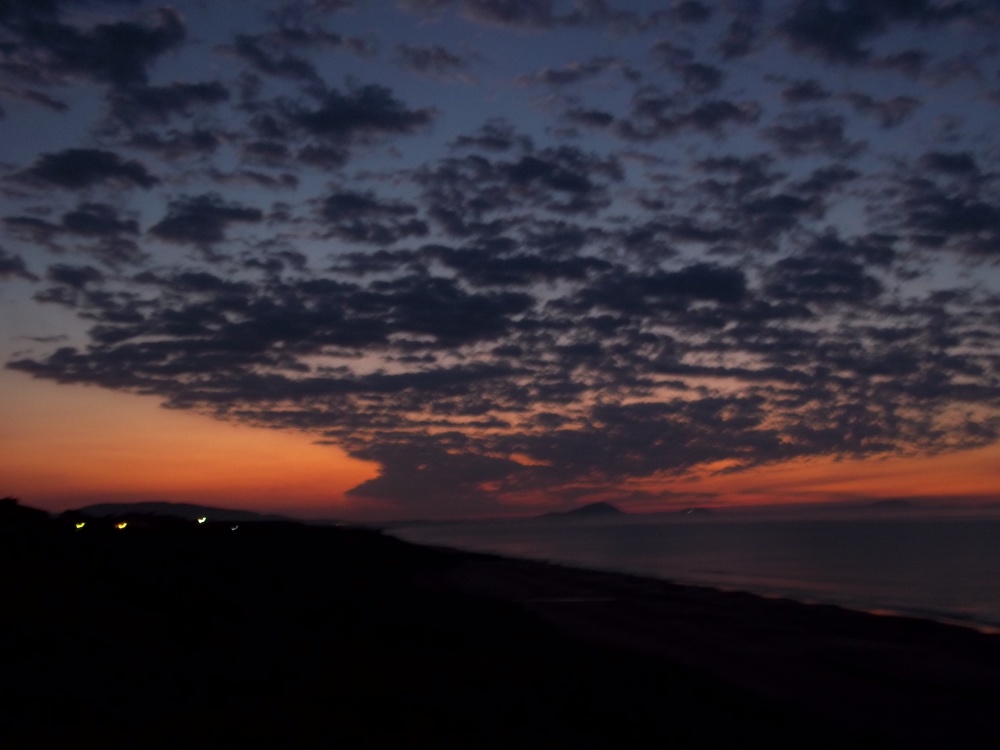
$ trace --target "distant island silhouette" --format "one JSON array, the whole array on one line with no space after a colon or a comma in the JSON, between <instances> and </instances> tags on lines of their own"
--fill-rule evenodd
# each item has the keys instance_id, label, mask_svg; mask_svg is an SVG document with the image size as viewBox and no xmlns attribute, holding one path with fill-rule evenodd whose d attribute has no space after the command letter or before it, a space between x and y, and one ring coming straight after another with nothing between
<instances>
[{"instance_id":1,"label":"distant island silhouette","mask_svg":"<svg viewBox=\"0 0 1000 750\"><path fill-rule=\"evenodd\" d=\"M617 517L627 515L627 513L610 503L604 502L594 502L568 511L547 513L537 517L544 519L589 519Z\"/></svg>"},{"instance_id":2,"label":"distant island silhouette","mask_svg":"<svg viewBox=\"0 0 1000 750\"><path fill-rule=\"evenodd\" d=\"M263 514L250 511L230 509L194 504L163 501L147 501L132 503L104 503L85 506L66 513L94 518L111 518L121 516L154 516L191 521L204 517L211 521L227 522L274 521L301 521L276 514Z\"/></svg>"}]
</instances>

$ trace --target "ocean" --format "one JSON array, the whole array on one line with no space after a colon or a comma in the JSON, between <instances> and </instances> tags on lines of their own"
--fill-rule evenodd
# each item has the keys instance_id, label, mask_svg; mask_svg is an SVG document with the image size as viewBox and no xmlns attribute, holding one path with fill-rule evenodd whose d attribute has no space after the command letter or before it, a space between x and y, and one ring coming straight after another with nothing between
<instances>
[{"instance_id":1,"label":"ocean","mask_svg":"<svg viewBox=\"0 0 1000 750\"><path fill-rule=\"evenodd\" d=\"M648 576L677 582L834 605L881 614L898 614L968 626L987 632L1000 632L1000 519L939 519L759 520L694 520L650 516L581 521L527 520L432 524L393 527L388 533L411 542L546 561L578 567Z\"/></svg>"}]
</instances>

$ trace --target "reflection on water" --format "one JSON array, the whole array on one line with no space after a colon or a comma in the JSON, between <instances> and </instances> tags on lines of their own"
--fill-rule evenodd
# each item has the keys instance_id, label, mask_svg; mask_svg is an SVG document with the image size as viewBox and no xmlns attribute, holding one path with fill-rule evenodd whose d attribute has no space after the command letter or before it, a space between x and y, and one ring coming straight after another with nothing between
<instances>
[{"instance_id":1,"label":"reflection on water","mask_svg":"<svg viewBox=\"0 0 1000 750\"><path fill-rule=\"evenodd\" d=\"M429 525L394 529L392 533L406 540L600 569L647 575L676 581L833 604L871 611L892 612L988 627L1000 627L1000 520L907 520L888 520L711 522L641 521L578 524L531 521Z\"/></svg>"}]
</instances>

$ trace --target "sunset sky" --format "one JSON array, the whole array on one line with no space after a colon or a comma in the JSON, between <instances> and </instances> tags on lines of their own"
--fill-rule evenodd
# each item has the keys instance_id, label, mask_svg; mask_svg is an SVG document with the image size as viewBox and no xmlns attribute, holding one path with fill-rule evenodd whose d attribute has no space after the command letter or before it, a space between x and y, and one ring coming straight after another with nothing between
<instances>
[{"instance_id":1,"label":"sunset sky","mask_svg":"<svg viewBox=\"0 0 1000 750\"><path fill-rule=\"evenodd\" d=\"M603 500L637 511L746 504L920 499L957 505L1000 502L1000 7L998 0L294 0L278 1L11 0L0 8L0 491L53 511L101 501L168 500L350 519L475 517L529 514Z\"/></svg>"}]
</instances>

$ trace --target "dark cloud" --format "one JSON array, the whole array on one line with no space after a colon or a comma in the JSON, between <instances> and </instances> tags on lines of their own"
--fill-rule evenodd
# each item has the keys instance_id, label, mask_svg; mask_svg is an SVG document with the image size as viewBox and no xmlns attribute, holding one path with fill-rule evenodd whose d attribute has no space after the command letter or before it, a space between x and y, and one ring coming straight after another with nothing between
<instances>
[{"instance_id":1,"label":"dark cloud","mask_svg":"<svg viewBox=\"0 0 1000 750\"><path fill-rule=\"evenodd\" d=\"M312 82L320 82L320 77L312 62L292 52L284 51L274 53L266 49L261 38L244 35L238 35L235 40L232 49L237 56L251 64L257 71L272 76Z\"/></svg>"},{"instance_id":2,"label":"dark cloud","mask_svg":"<svg viewBox=\"0 0 1000 750\"><path fill-rule=\"evenodd\" d=\"M133 126L143 123L165 123L174 115L189 115L192 107L218 104L229 99L229 91L220 83L215 81L202 83L174 83L162 86L132 86L115 90L111 97L111 110L114 117L129 126Z\"/></svg>"},{"instance_id":3,"label":"dark cloud","mask_svg":"<svg viewBox=\"0 0 1000 750\"><path fill-rule=\"evenodd\" d=\"M782 180L785 175L774 170L774 161L770 156L758 155L750 157L714 157L702 160L696 164L699 170L714 176L708 181L702 183L702 187L717 197L729 200L742 200L751 193L774 185ZM729 182L722 182L720 178L729 177Z\"/></svg>"},{"instance_id":4,"label":"dark cloud","mask_svg":"<svg viewBox=\"0 0 1000 750\"><path fill-rule=\"evenodd\" d=\"M174 159L205 156L215 152L222 144L221 137L211 130L197 128L186 131L172 129L162 132L147 130L135 132L127 142L130 147L160 155L167 159Z\"/></svg>"},{"instance_id":5,"label":"dark cloud","mask_svg":"<svg viewBox=\"0 0 1000 750\"><path fill-rule=\"evenodd\" d=\"M418 47L401 43L396 46L395 58L398 64L405 69L422 74L443 76L447 76L463 72L469 67L470 61L468 57L457 54L440 45L434 45L427 47Z\"/></svg>"},{"instance_id":6,"label":"dark cloud","mask_svg":"<svg viewBox=\"0 0 1000 750\"><path fill-rule=\"evenodd\" d=\"M430 109L409 109L393 95L392 91L382 86L370 84L342 93L335 90L327 91L315 108L294 105L286 112L289 121L309 134L324 139L343 141L380 135L412 133L432 122L435 113Z\"/></svg>"},{"instance_id":7,"label":"dark cloud","mask_svg":"<svg viewBox=\"0 0 1000 750\"><path fill-rule=\"evenodd\" d=\"M300 181L296 175L289 173L270 174L248 169L243 169L233 172L223 172L219 170L210 170L208 175L213 182L222 185L245 186L257 186L267 189L282 190L287 189L291 190L299 187Z\"/></svg>"},{"instance_id":8,"label":"dark cloud","mask_svg":"<svg viewBox=\"0 0 1000 750\"><path fill-rule=\"evenodd\" d=\"M920 165L924 168L931 171L948 174L969 176L979 172L975 158L971 153L965 152L952 153L935 151L925 153L920 159Z\"/></svg>"},{"instance_id":9,"label":"dark cloud","mask_svg":"<svg viewBox=\"0 0 1000 750\"><path fill-rule=\"evenodd\" d=\"M364 3L342 18L343 1L283 0L241 20L238 34L199 26L198 52L219 55L208 78L166 53L186 50L184 24L172 10L143 18L126 4L0 3L0 64L10 119L28 135L30 115L53 132L66 123L66 139L7 167L0 277L40 283L7 287L76 320L75 334L39 354L15 354L7 367L38 377L157 396L168 406L262 427L299 429L379 466L379 475L350 492L388 504L427 503L430 514L498 509L511 498L578 498L638 477L667 482L722 465L730 472L798 457L870 457L971 447L1000 440L996 337L1000 300L991 287L1000 239L1000 182L984 102L990 84L968 72L990 70L985 2L796 0L770 7L752 0L677 0L636 12L606 0L401 0L398 6L442 17L427 39L391 33L381 58L337 59L333 52L371 53L376 38L348 38L326 27L377 28ZM99 109L81 131L71 118L88 90ZM203 2L191 7L191 19L232 20ZM965 50L941 25L969 20ZM961 78L954 88L927 91L946 67ZM376 82L400 67L428 77L403 76L391 89ZM438 45L437 31L469 31L458 46ZM476 87L472 69L506 86Z\"/></svg>"},{"instance_id":10,"label":"dark cloud","mask_svg":"<svg viewBox=\"0 0 1000 750\"><path fill-rule=\"evenodd\" d=\"M977 320L968 316L984 299L965 296L887 313L882 283L862 266L863 246L830 235L807 251L770 265L759 288L740 267L698 263L645 273L576 258L545 268L515 245L481 250L478 264L464 250L432 247L421 250L465 277L493 286L506 275L519 282L557 272L571 286L542 304L529 293L470 293L456 280L397 269L401 276L360 285L317 275L287 282L274 275L251 284L204 272L140 275L146 306L100 293L101 275L77 266L49 273L97 322L87 349L64 347L41 359L21 358L7 366L41 377L158 394L175 408L195 408L252 424L315 430L356 457L380 462L380 475L352 490L352 495L402 503L432 502L421 493L443 493L445 507L457 512L484 493L490 498L530 491L558 492L569 483L603 483L629 477L674 475L717 460L741 468L797 457L822 455L867 456L940 441L936 428L954 398L990 399L983 356L941 353L971 339L953 334ZM310 366L308 359L330 350L391 356L395 369L358 373L346 366ZM871 312L846 327L812 325L817 309ZM952 445L972 446L991 439L989 425L973 421L961 434L951 432ZM685 379L727 381L737 390L727 394L685 384ZM681 396L650 395L667 384ZM444 366L438 357L451 355L457 362Z\"/></svg>"},{"instance_id":11,"label":"dark cloud","mask_svg":"<svg viewBox=\"0 0 1000 750\"><path fill-rule=\"evenodd\" d=\"M913 114L922 103L920 100L906 96L898 96L888 99L879 101L869 95L858 92L850 92L844 96L859 113L873 115L879 120L881 127L886 128L892 128L899 125Z\"/></svg>"},{"instance_id":12,"label":"dark cloud","mask_svg":"<svg viewBox=\"0 0 1000 750\"><path fill-rule=\"evenodd\" d=\"M878 67L890 70L895 70L912 77L917 77L922 73L930 57L928 53L916 49L912 49L884 56L873 62Z\"/></svg>"},{"instance_id":13,"label":"dark cloud","mask_svg":"<svg viewBox=\"0 0 1000 750\"><path fill-rule=\"evenodd\" d=\"M981 184L976 172L970 170L960 155L931 154L924 157L935 163L937 172L956 179L950 184L943 184L920 177L913 177L903 183L900 215L896 218L898 228L908 233L918 245L930 248L950 248L973 256L995 258L1000 250L1000 196L991 184Z\"/></svg>"},{"instance_id":14,"label":"dark cloud","mask_svg":"<svg viewBox=\"0 0 1000 750\"><path fill-rule=\"evenodd\" d=\"M327 236L334 236L353 241L385 246L407 237L424 237L430 232L427 224L417 217L417 207L402 202L381 200L372 191L362 192L345 190L333 192L322 200L319 212L327 227Z\"/></svg>"},{"instance_id":15,"label":"dark cloud","mask_svg":"<svg viewBox=\"0 0 1000 750\"><path fill-rule=\"evenodd\" d=\"M9 253L0 246L0 279L20 278L32 281L39 281L38 277L29 271L23 259L20 255Z\"/></svg>"},{"instance_id":16,"label":"dark cloud","mask_svg":"<svg viewBox=\"0 0 1000 750\"><path fill-rule=\"evenodd\" d=\"M697 94L703 94L716 90L721 86L725 76L722 70L714 66L698 63L690 63L679 68L683 84L686 91Z\"/></svg>"},{"instance_id":17,"label":"dark cloud","mask_svg":"<svg viewBox=\"0 0 1000 750\"><path fill-rule=\"evenodd\" d=\"M619 121L618 133L625 139L637 141L651 141L666 137L686 130L718 135L728 125L748 125L756 123L760 116L760 106L751 101L708 100L687 109L678 107L674 99L647 93L634 98L630 119Z\"/></svg>"},{"instance_id":18,"label":"dark cloud","mask_svg":"<svg viewBox=\"0 0 1000 750\"><path fill-rule=\"evenodd\" d=\"M664 65L671 68L677 68L685 64L693 62L695 58L695 52L689 47L680 45L668 39L660 39L651 46L650 51L652 57Z\"/></svg>"},{"instance_id":19,"label":"dark cloud","mask_svg":"<svg viewBox=\"0 0 1000 750\"><path fill-rule=\"evenodd\" d=\"M531 254L502 255L491 251L490 246L471 249L458 249L437 245L424 247L421 252L425 257L437 260L460 273L461 278L476 286L526 286L540 281L551 282L561 279L582 280L592 273L609 269L611 265L605 260L578 257L563 259L544 258Z\"/></svg>"},{"instance_id":20,"label":"dark cloud","mask_svg":"<svg viewBox=\"0 0 1000 750\"><path fill-rule=\"evenodd\" d=\"M747 279L741 270L706 264L696 264L673 272L659 271L642 275L618 271L602 275L567 304L568 308L578 313L585 311L605 311L643 316L665 311L684 312L692 302L705 301L727 304L739 303L747 293Z\"/></svg>"},{"instance_id":21,"label":"dark cloud","mask_svg":"<svg viewBox=\"0 0 1000 750\"><path fill-rule=\"evenodd\" d=\"M87 254L112 267L137 262L145 258L134 238L139 232L138 222L131 218L123 217L115 207L98 203L81 203L74 209L64 213L59 224L31 216L13 216L4 218L4 225L13 235L24 237L36 245L57 253Z\"/></svg>"},{"instance_id":22,"label":"dark cloud","mask_svg":"<svg viewBox=\"0 0 1000 750\"><path fill-rule=\"evenodd\" d=\"M80 189L103 183L110 183L117 186L136 186L148 189L159 183L158 178L148 172L143 164L134 160L124 160L116 153L98 149L68 149L63 151L41 155L32 166L17 176L24 181L50 185L67 189Z\"/></svg>"},{"instance_id":23,"label":"dark cloud","mask_svg":"<svg viewBox=\"0 0 1000 750\"><path fill-rule=\"evenodd\" d=\"M519 76L517 80L521 83L538 83L557 87L571 85L598 76L608 70L620 68L623 64L618 58L610 57L600 57L582 63L578 62L559 68L545 68L529 75Z\"/></svg>"},{"instance_id":24,"label":"dark cloud","mask_svg":"<svg viewBox=\"0 0 1000 750\"><path fill-rule=\"evenodd\" d=\"M226 238L226 230L230 224L241 222L258 223L264 216L259 209L224 202L220 196L213 194L204 194L170 201L166 216L149 229L149 233L163 240L180 243L188 243L205 246L223 242Z\"/></svg>"},{"instance_id":25,"label":"dark cloud","mask_svg":"<svg viewBox=\"0 0 1000 750\"><path fill-rule=\"evenodd\" d=\"M92 266L74 266L63 264L56 264L48 268L46 278L50 281L76 289L82 289L88 285L103 280L104 274Z\"/></svg>"},{"instance_id":26,"label":"dark cloud","mask_svg":"<svg viewBox=\"0 0 1000 750\"><path fill-rule=\"evenodd\" d=\"M725 33L719 44L719 50L724 60L729 60L743 58L752 52L761 33L763 9L763 4L761 0L736 0L736 2L730 2L727 9L732 17L726 27Z\"/></svg>"},{"instance_id":27,"label":"dark cloud","mask_svg":"<svg viewBox=\"0 0 1000 750\"><path fill-rule=\"evenodd\" d=\"M596 109L573 108L566 111L563 116L568 120L573 123L591 128L607 128L614 124L616 119L614 115L607 111Z\"/></svg>"},{"instance_id":28,"label":"dark cloud","mask_svg":"<svg viewBox=\"0 0 1000 750\"><path fill-rule=\"evenodd\" d=\"M691 23L695 24L702 23L710 19L712 15L712 9L705 4L696 0L685 0L675 5L674 12L678 20L684 23Z\"/></svg>"},{"instance_id":29,"label":"dark cloud","mask_svg":"<svg viewBox=\"0 0 1000 750\"><path fill-rule=\"evenodd\" d=\"M779 301L798 301L806 305L816 304L869 302L883 292L883 286L879 280L867 273L863 265L853 260L824 255L820 256L790 257L780 260L769 269L768 275L770 280L767 290L769 296Z\"/></svg>"},{"instance_id":30,"label":"dark cloud","mask_svg":"<svg viewBox=\"0 0 1000 750\"><path fill-rule=\"evenodd\" d=\"M825 100L831 98L832 94L815 78L796 81L781 91L782 99L789 103L794 104L810 103Z\"/></svg>"},{"instance_id":31,"label":"dark cloud","mask_svg":"<svg viewBox=\"0 0 1000 750\"><path fill-rule=\"evenodd\" d=\"M397 0L401 8L431 16L439 16L451 9L456 9L462 18L468 21L489 26L519 29L541 30L562 27L603 26L620 33L647 31L670 19L678 19L677 10L663 9L642 13L614 7L606 0L586 0L574 3L561 14L554 0ZM688 9L689 15L696 15L699 11Z\"/></svg>"},{"instance_id":32,"label":"dark cloud","mask_svg":"<svg viewBox=\"0 0 1000 750\"><path fill-rule=\"evenodd\" d=\"M0 86L0 95L4 96L10 99L27 102L44 108L50 111L57 112L64 112L70 108L65 102L48 95L44 93L33 89L9 87L10 86Z\"/></svg>"},{"instance_id":33,"label":"dark cloud","mask_svg":"<svg viewBox=\"0 0 1000 750\"><path fill-rule=\"evenodd\" d=\"M855 155L865 148L863 143L849 140L845 134L846 122L842 116L818 112L798 116L786 116L779 119L779 123L763 129L761 135L776 145L782 153L791 156L800 156L808 154L823 154L836 157L849 157Z\"/></svg>"},{"instance_id":34,"label":"dark cloud","mask_svg":"<svg viewBox=\"0 0 1000 750\"><path fill-rule=\"evenodd\" d=\"M570 146L529 151L513 158L492 160L476 154L446 159L434 167L420 170L414 177L422 188L428 216L453 236L490 235L517 221L513 212L542 210L565 215L593 213L611 204L611 186L624 178L623 168L615 158L606 159Z\"/></svg>"},{"instance_id":35,"label":"dark cloud","mask_svg":"<svg viewBox=\"0 0 1000 750\"><path fill-rule=\"evenodd\" d=\"M80 204L76 209L63 215L61 225L66 231L85 236L105 236L122 234L138 234L138 223L133 219L123 219L115 208L106 204L90 203Z\"/></svg>"},{"instance_id":36,"label":"dark cloud","mask_svg":"<svg viewBox=\"0 0 1000 750\"><path fill-rule=\"evenodd\" d=\"M524 137L517 134L512 125L504 120L498 119L486 123L474 134L459 136L453 143L454 148L473 148L496 152L506 151L518 146L522 148L531 148L530 141Z\"/></svg>"},{"instance_id":37,"label":"dark cloud","mask_svg":"<svg viewBox=\"0 0 1000 750\"><path fill-rule=\"evenodd\" d=\"M462 0L461 5L463 15L472 20L483 23L502 26L543 28L552 26L556 19L553 0Z\"/></svg>"},{"instance_id":38,"label":"dark cloud","mask_svg":"<svg viewBox=\"0 0 1000 750\"><path fill-rule=\"evenodd\" d=\"M54 12L31 14L12 12L5 20L5 24L17 39L16 46L7 53L8 62L4 66L8 72L19 73L26 67L35 76L44 80L44 75L86 77L118 87L147 82L148 68L163 54L178 47L186 36L185 24L177 12L169 8L162 8L155 12L155 20L149 24L122 21L108 24L98 24L87 30L57 21Z\"/></svg>"},{"instance_id":39,"label":"dark cloud","mask_svg":"<svg viewBox=\"0 0 1000 750\"><path fill-rule=\"evenodd\" d=\"M821 235L815 238L807 248L812 257L824 260L833 259L839 262L844 260L857 261L864 265L885 268L890 267L898 255L896 249L899 240L898 236L888 234L872 233L846 241L833 230L827 230Z\"/></svg>"},{"instance_id":40,"label":"dark cloud","mask_svg":"<svg viewBox=\"0 0 1000 750\"><path fill-rule=\"evenodd\" d=\"M937 3L932 0L892 0L888 2L871 3L864 0L797 0L789 16L777 28L795 48L811 53L829 62L855 64L870 60L872 49L864 45L888 30L893 23L910 23L924 25L942 24L955 19L975 17L981 12L981 3Z\"/></svg>"},{"instance_id":41,"label":"dark cloud","mask_svg":"<svg viewBox=\"0 0 1000 750\"><path fill-rule=\"evenodd\" d=\"M467 513L471 510L483 511L498 508L496 500L481 492L480 487L486 483L499 481L517 473L522 467L512 460L482 455L472 451L460 452L431 439L416 439L409 435L382 434L380 441L356 450L354 455L365 460L377 461L383 468L377 477L367 481L349 491L351 496L398 502L400 497L432 498L454 514Z\"/></svg>"}]
</instances>

